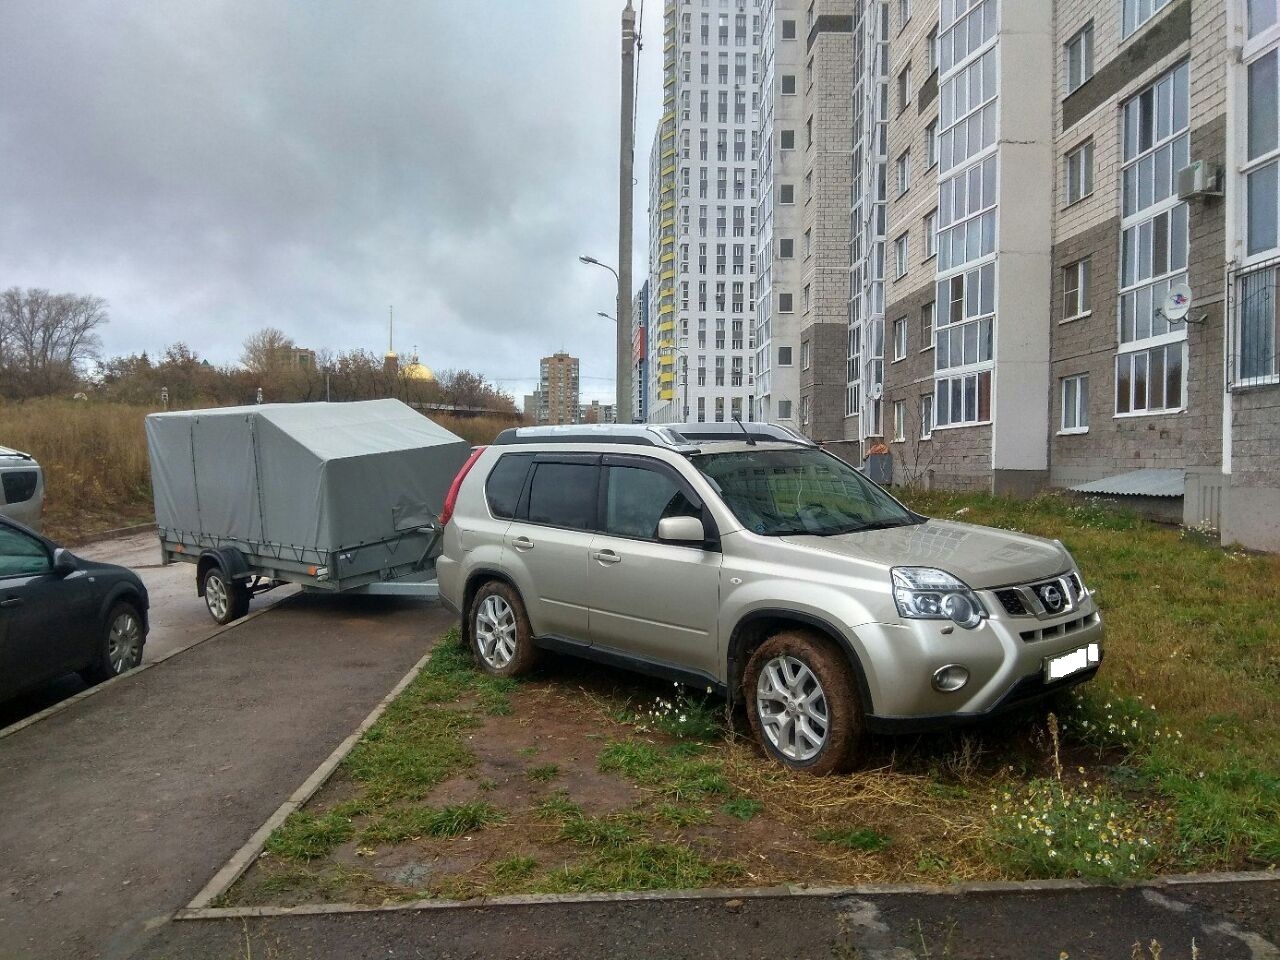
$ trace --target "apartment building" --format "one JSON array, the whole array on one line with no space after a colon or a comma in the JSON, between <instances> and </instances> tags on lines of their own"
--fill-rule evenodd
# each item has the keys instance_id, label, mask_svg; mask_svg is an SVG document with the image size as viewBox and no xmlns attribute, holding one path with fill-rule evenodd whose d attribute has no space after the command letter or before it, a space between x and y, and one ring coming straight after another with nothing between
<instances>
[{"instance_id":1,"label":"apartment building","mask_svg":"<svg viewBox=\"0 0 1280 960\"><path fill-rule=\"evenodd\" d=\"M651 422L718 421L751 417L755 391L755 278L759 132L761 0L668 0L664 9L664 64L663 111L650 155L650 282L652 290L648 418Z\"/></svg>"},{"instance_id":2,"label":"apartment building","mask_svg":"<svg viewBox=\"0 0 1280 960\"><path fill-rule=\"evenodd\" d=\"M764 0L762 8L761 87L758 228L756 264L757 293L755 325L757 394L753 418L797 427L800 409L799 350L799 318L795 305L800 288L800 261L795 254L795 241L803 232L803 155L796 147L796 133L803 127L808 90L800 85L805 69L805 39L800 30L805 18L805 0Z\"/></svg>"},{"instance_id":3,"label":"apartment building","mask_svg":"<svg viewBox=\"0 0 1280 960\"><path fill-rule=\"evenodd\" d=\"M1280 368L1276 347L1277 219L1277 12L1274 0L1064 0L1036 5L988 0L890 0L884 34L888 44L887 214L882 385L866 374L849 390L864 450L881 441L892 451L895 481L1025 494L1049 485L1114 498L1176 519L1218 527L1226 541L1280 548ZM853 274L850 289L867 300L870 282ZM1184 317L1175 300L1188 288L1192 299ZM851 332L851 350L869 343Z\"/></svg>"},{"instance_id":4,"label":"apartment building","mask_svg":"<svg viewBox=\"0 0 1280 960\"><path fill-rule=\"evenodd\" d=\"M537 423L554 425L579 423L580 414L580 394L579 359L561 351L540 360L540 384L536 394L539 406Z\"/></svg>"},{"instance_id":5,"label":"apartment building","mask_svg":"<svg viewBox=\"0 0 1280 960\"><path fill-rule=\"evenodd\" d=\"M650 324L650 285L647 279L634 297L632 307L632 361L633 367L632 390L632 408L638 421L645 421L648 407L649 386L648 353L648 332Z\"/></svg>"}]
</instances>

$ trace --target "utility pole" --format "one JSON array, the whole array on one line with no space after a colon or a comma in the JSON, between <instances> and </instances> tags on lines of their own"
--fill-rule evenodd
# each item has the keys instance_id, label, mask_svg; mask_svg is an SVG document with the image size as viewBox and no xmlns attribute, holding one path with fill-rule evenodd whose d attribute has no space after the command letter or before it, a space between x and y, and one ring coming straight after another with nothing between
<instances>
[{"instance_id":1,"label":"utility pole","mask_svg":"<svg viewBox=\"0 0 1280 960\"><path fill-rule=\"evenodd\" d=\"M633 419L632 396L632 283L633 181L636 19L631 0L627 0L621 19L622 38L620 117L619 223L617 321L616 422L631 423Z\"/></svg>"}]
</instances>

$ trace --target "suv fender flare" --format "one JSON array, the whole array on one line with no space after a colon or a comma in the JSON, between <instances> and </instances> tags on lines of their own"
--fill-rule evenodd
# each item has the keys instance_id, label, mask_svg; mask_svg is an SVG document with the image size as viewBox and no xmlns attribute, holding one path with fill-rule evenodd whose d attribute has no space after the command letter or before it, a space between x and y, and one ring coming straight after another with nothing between
<instances>
[{"instance_id":1,"label":"suv fender flare","mask_svg":"<svg viewBox=\"0 0 1280 960\"><path fill-rule=\"evenodd\" d=\"M144 640L149 630L149 616L148 605L134 586L127 583L119 583L109 591L99 606L98 617L99 621L104 623L112 607L118 602L124 601L134 607L142 621Z\"/></svg>"},{"instance_id":2,"label":"suv fender flare","mask_svg":"<svg viewBox=\"0 0 1280 960\"><path fill-rule=\"evenodd\" d=\"M865 714L870 715L874 713L872 698L865 668L857 651L847 636L828 621L812 614L785 608L765 608L752 611L741 618L735 625L731 634L726 662L727 696L732 704L740 697L741 682L746 665L742 652L749 634L748 627L761 620L774 620L791 621L810 628L832 641L844 654L852 669Z\"/></svg>"},{"instance_id":3,"label":"suv fender flare","mask_svg":"<svg viewBox=\"0 0 1280 960\"><path fill-rule=\"evenodd\" d=\"M248 579L251 575L247 560L239 550L233 547L202 550L196 566L197 596L204 597L204 581L207 571L214 567L218 568L232 581Z\"/></svg>"}]
</instances>

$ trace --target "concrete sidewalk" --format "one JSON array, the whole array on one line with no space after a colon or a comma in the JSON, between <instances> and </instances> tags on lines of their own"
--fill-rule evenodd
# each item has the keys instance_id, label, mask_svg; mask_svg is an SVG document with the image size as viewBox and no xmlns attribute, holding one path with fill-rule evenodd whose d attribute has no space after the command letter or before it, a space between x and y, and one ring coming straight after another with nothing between
<instances>
[{"instance_id":1,"label":"concrete sidewalk","mask_svg":"<svg viewBox=\"0 0 1280 960\"><path fill-rule=\"evenodd\" d=\"M979 958L1059 960L1129 960L1135 943L1141 943L1149 960L1153 939L1163 960L1192 960L1192 945L1203 960L1278 960L1280 950L1280 877L1274 880L1087 889L913 893L864 893L855 895L731 897L493 906L171 922L137 956L148 960L250 958L281 960L371 960L391 957L442 960L561 960L789 960L975 960Z\"/></svg>"},{"instance_id":2,"label":"concrete sidewalk","mask_svg":"<svg viewBox=\"0 0 1280 960\"><path fill-rule=\"evenodd\" d=\"M299 595L262 615L0 740L0 958L129 957L164 918L183 905L383 697L454 620L440 606L389 598L338 598Z\"/></svg>"}]
</instances>

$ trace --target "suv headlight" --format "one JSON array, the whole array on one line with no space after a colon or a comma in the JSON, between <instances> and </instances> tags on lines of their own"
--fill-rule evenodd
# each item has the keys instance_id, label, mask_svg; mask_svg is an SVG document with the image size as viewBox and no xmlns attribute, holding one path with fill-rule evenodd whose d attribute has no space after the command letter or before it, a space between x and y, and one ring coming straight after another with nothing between
<instances>
[{"instance_id":1,"label":"suv headlight","mask_svg":"<svg viewBox=\"0 0 1280 960\"><path fill-rule=\"evenodd\" d=\"M922 567L896 567L891 570L894 598L900 615L904 618L950 620L967 629L972 629L978 626L987 613L978 597L961 580L942 570Z\"/></svg>"}]
</instances>

